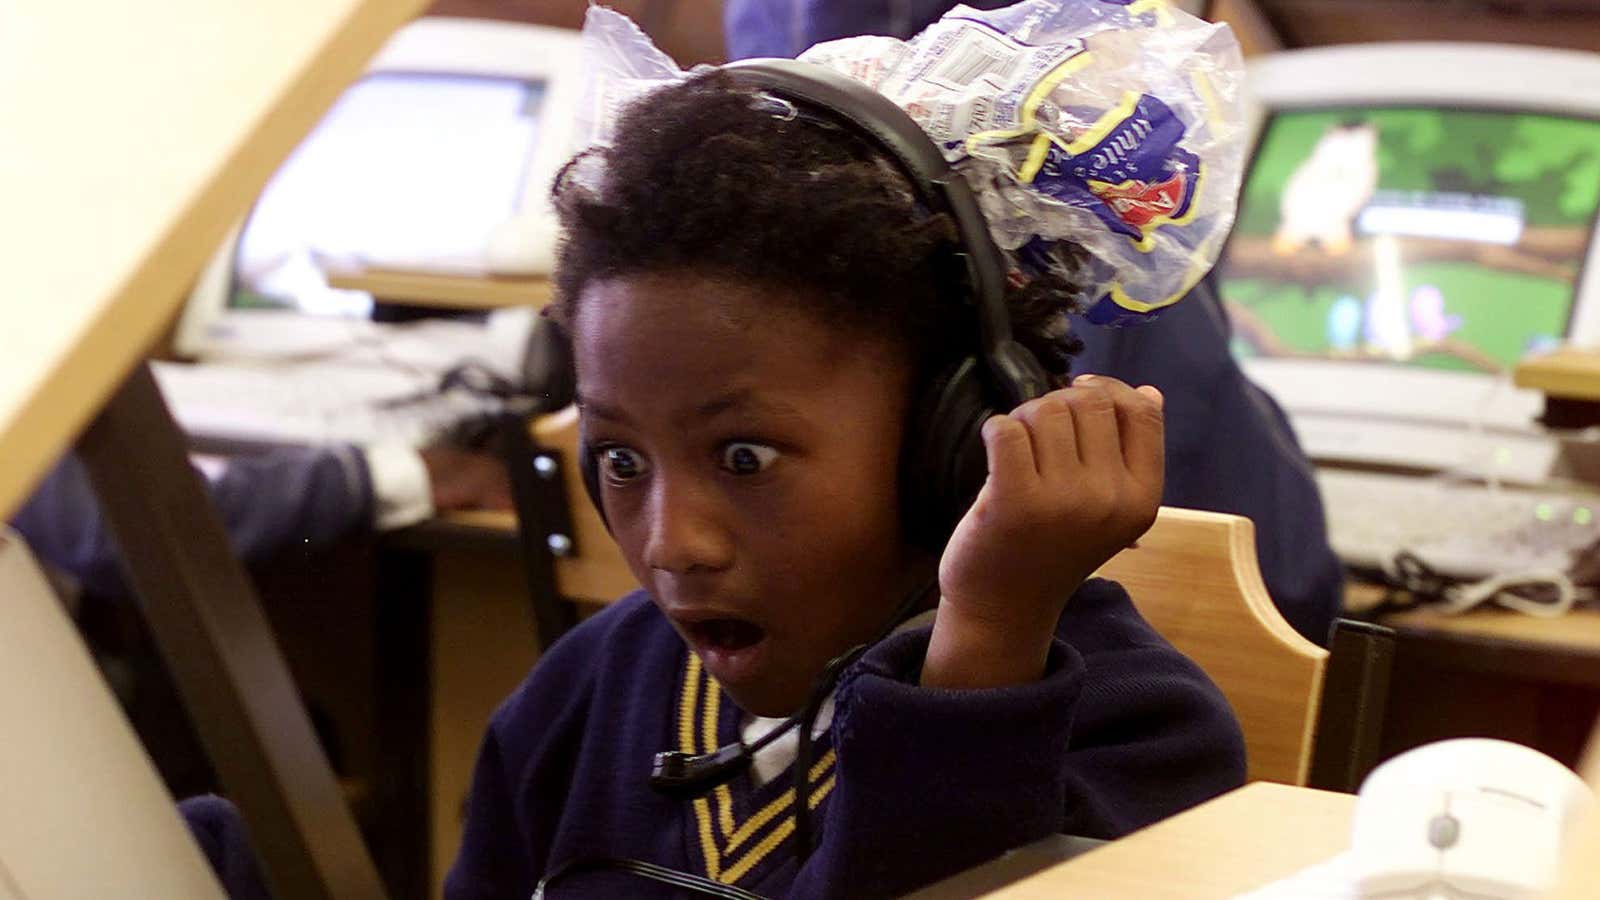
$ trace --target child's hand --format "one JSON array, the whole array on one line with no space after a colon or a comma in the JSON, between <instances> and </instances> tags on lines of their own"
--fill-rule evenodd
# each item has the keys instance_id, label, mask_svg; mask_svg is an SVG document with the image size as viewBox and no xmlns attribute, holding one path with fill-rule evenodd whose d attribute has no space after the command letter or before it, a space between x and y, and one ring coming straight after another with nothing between
<instances>
[{"instance_id":1,"label":"child's hand","mask_svg":"<svg viewBox=\"0 0 1600 900\"><path fill-rule=\"evenodd\" d=\"M509 476L504 461L482 452L462 450L444 446L432 446L419 451L428 474L433 505L437 512L466 509L510 510L513 506Z\"/></svg>"},{"instance_id":2,"label":"child's hand","mask_svg":"<svg viewBox=\"0 0 1600 900\"><path fill-rule=\"evenodd\" d=\"M1138 539L1153 523L1162 495L1164 443L1161 394L1153 387L1134 388L1106 376L1080 376L1073 385L1024 404L1010 414L992 417L982 428L990 473L973 506L958 524L940 562L941 601L922 676L923 685L949 687L994 687L1040 678L1061 609L1078 585L1119 551Z\"/></svg>"}]
</instances>

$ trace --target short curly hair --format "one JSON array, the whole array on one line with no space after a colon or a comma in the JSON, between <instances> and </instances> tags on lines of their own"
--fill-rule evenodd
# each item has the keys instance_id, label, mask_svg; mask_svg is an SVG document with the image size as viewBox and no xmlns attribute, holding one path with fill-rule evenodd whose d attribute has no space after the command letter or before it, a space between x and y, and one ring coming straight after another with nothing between
<instances>
[{"instance_id":1,"label":"short curly hair","mask_svg":"<svg viewBox=\"0 0 1600 900\"><path fill-rule=\"evenodd\" d=\"M621 113L611 147L589 151L570 162L556 179L553 197L564 231L557 258L555 315L558 322L571 322L583 290L592 281L678 271L737 279L784 289L774 294L802 304L828 322L876 336L902 335L920 379L973 350L976 314L950 291L938 289L948 275L948 250L957 240L954 222L945 214L930 214L919 202L905 177L880 149L854 132L814 115L797 115L783 102L737 84L714 69L653 92ZM1079 288L1047 273L1024 283L1014 279L1006 294L1015 338L1030 349L1053 376L1064 380L1079 344L1065 325ZM579 177L597 168L598 178Z\"/></svg>"}]
</instances>

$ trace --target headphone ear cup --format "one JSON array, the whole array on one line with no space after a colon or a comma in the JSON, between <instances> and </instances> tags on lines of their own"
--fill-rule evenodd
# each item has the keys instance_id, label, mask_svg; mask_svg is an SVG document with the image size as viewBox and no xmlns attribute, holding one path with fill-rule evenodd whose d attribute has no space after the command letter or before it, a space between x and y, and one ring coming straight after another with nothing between
<instances>
[{"instance_id":1,"label":"headphone ear cup","mask_svg":"<svg viewBox=\"0 0 1600 900\"><path fill-rule=\"evenodd\" d=\"M575 398L575 376L570 342L555 321L545 315L537 315L530 329L522 359L522 378L524 390L540 398L540 408L545 411L554 411L570 405Z\"/></svg>"},{"instance_id":2,"label":"headphone ear cup","mask_svg":"<svg viewBox=\"0 0 1600 900\"><path fill-rule=\"evenodd\" d=\"M922 394L910 420L901 475L903 518L910 541L933 552L941 552L958 522L967 512L987 478L987 457L980 433L983 424L994 412L980 361L970 356L936 378Z\"/></svg>"}]
</instances>

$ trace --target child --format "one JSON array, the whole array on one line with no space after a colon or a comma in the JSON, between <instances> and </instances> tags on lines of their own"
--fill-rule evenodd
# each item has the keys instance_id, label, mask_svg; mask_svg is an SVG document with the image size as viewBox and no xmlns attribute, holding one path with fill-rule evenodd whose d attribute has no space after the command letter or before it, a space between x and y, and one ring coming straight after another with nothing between
<instances>
[{"instance_id":1,"label":"child","mask_svg":"<svg viewBox=\"0 0 1600 900\"><path fill-rule=\"evenodd\" d=\"M556 314L572 338L584 439L598 466L602 509L642 590L614 604L562 639L494 717L479 758L461 853L445 887L450 899L525 897L554 872L548 896L641 896L668 889L585 861L631 859L704 876L773 897L879 897L908 891L1055 831L1112 838L1243 782L1243 742L1225 701L1200 671L1154 633L1115 584L1086 578L1152 522L1162 487L1160 394L1087 377L984 425L990 479L940 555L908 541L901 508L901 448L914 401L949 360L974 351L970 311L940 291L937 260L954 238L948 217L920 212L909 186L875 146L710 72L653 93L620 116L612 149L581 157L559 180L555 198L565 226ZM807 704L828 661L878 636L936 571L937 586L921 604L933 622L894 633L846 668L820 718L803 786L813 840L797 847L792 750L777 743L757 753L754 768L698 798L680 800L650 789L651 757L665 749L701 753L758 736ZM1074 288L1043 276L1009 294L1015 336L1064 380L1071 348L1059 324ZM598 187L577 176L596 167Z\"/></svg>"}]
</instances>

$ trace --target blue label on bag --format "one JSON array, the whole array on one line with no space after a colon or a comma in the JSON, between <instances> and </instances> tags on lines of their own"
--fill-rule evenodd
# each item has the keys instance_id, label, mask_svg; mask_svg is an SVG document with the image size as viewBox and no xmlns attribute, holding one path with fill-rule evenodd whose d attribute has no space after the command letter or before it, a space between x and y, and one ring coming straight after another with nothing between
<instances>
[{"instance_id":1,"label":"blue label on bag","mask_svg":"<svg viewBox=\"0 0 1600 900\"><path fill-rule=\"evenodd\" d=\"M1182 224L1191 213L1202 172L1199 157L1178 145L1187 132L1183 123L1161 100L1147 94L1130 98L1108 113L1083 136L1067 147L1052 144L1031 180L1034 187L1057 200L1092 211L1109 230L1129 238L1142 249L1148 249L1152 233L1163 224Z\"/></svg>"}]
</instances>

